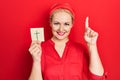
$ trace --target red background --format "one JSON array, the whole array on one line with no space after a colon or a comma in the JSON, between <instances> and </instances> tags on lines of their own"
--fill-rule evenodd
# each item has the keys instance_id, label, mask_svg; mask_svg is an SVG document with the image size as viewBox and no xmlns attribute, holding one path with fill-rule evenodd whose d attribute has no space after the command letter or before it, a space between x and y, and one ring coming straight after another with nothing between
<instances>
[{"instance_id":1,"label":"red background","mask_svg":"<svg viewBox=\"0 0 120 80\"><path fill-rule=\"evenodd\" d=\"M32 64L32 59L28 51L31 41L29 29L32 27L39 27L43 26L45 29L45 36L46 40L50 38L51 35L49 35L50 31L49 23L48 18L48 10L51 5L57 2L69 2L73 7L76 13L76 17L75 24L71 33L70 38L75 41L84 43L83 38L83 34L85 26L84 25L86 15L90 17L90 25L95 31L99 32L98 44L99 46L98 47L101 59L103 63L105 70L108 74L108 79L106 80L116 80L120 79L119 72L120 72L119 68L120 68L119 60L120 52L119 48L120 42L120 37L119 33L120 33L119 29L120 21L119 22L120 16L120 1L118 0L64 0L36 0L0 0L0 80L27 80L29 76Z\"/></svg>"}]
</instances>

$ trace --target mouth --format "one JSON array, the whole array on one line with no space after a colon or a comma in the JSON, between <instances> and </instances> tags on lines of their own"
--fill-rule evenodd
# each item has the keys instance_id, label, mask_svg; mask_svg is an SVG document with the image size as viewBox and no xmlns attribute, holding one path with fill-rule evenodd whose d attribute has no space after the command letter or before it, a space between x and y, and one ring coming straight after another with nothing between
<instances>
[{"instance_id":1,"label":"mouth","mask_svg":"<svg viewBox=\"0 0 120 80\"><path fill-rule=\"evenodd\" d=\"M62 36L66 33L64 32L57 32L57 34L60 36Z\"/></svg>"}]
</instances>

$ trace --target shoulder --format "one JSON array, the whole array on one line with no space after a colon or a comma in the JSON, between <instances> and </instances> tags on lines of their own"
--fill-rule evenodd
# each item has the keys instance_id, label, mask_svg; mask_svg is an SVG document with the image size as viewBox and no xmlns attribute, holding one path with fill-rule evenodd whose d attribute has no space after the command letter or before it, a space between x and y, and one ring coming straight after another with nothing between
<instances>
[{"instance_id":1,"label":"shoulder","mask_svg":"<svg viewBox=\"0 0 120 80\"><path fill-rule=\"evenodd\" d=\"M85 51L83 50L87 50L87 48L84 44L71 41L69 42L71 42L71 46L74 48L79 49Z\"/></svg>"},{"instance_id":2,"label":"shoulder","mask_svg":"<svg viewBox=\"0 0 120 80\"><path fill-rule=\"evenodd\" d=\"M89 53L86 45L82 44L83 43L71 42L72 49L74 49L78 51L76 52L81 52L84 57L85 59L85 57L88 58L89 58Z\"/></svg>"}]
</instances>

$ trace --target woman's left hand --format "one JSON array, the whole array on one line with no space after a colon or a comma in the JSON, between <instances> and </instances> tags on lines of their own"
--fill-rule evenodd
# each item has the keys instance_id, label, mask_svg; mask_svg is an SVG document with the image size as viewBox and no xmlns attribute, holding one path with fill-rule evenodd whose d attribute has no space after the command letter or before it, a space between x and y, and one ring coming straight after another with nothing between
<instances>
[{"instance_id":1,"label":"woman's left hand","mask_svg":"<svg viewBox=\"0 0 120 80\"><path fill-rule=\"evenodd\" d=\"M88 45L92 45L96 44L98 36L98 33L93 30L89 27L88 21L88 17L86 18L85 27L86 28L85 31L84 38Z\"/></svg>"}]
</instances>

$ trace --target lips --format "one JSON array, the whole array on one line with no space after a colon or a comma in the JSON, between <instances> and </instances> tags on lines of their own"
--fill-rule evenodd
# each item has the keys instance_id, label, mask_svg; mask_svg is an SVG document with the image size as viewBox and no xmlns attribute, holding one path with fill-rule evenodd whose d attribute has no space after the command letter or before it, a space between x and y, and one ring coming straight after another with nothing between
<instances>
[{"instance_id":1,"label":"lips","mask_svg":"<svg viewBox=\"0 0 120 80\"><path fill-rule=\"evenodd\" d=\"M57 34L60 36L62 36L66 33L64 32L57 32Z\"/></svg>"}]
</instances>

